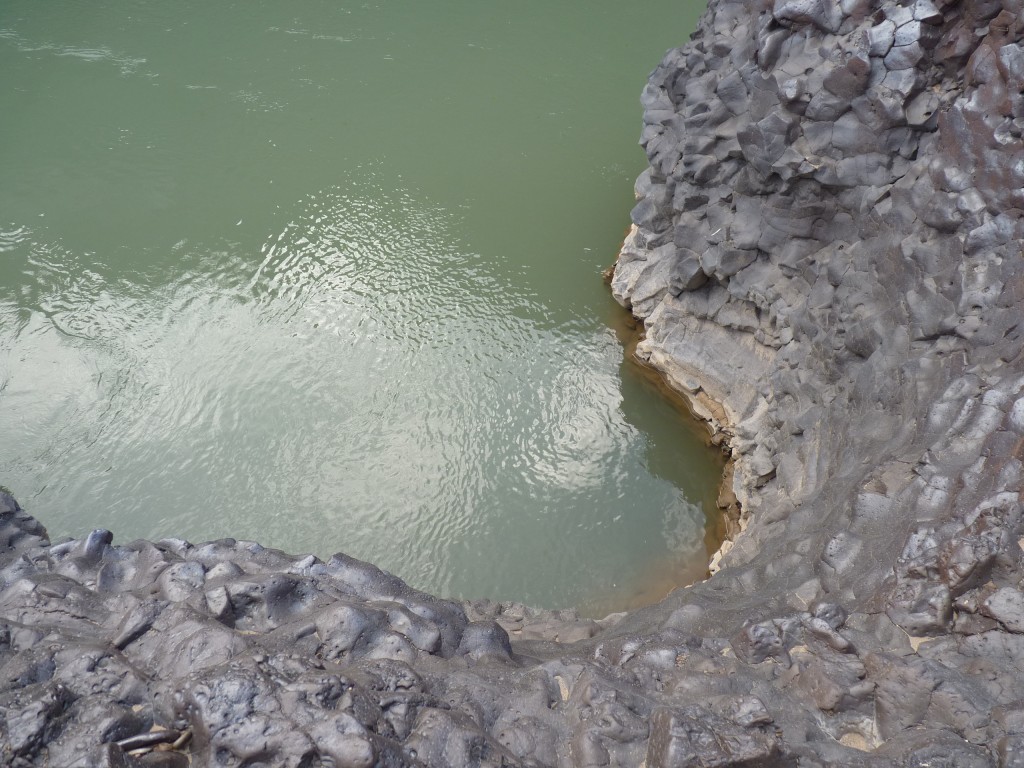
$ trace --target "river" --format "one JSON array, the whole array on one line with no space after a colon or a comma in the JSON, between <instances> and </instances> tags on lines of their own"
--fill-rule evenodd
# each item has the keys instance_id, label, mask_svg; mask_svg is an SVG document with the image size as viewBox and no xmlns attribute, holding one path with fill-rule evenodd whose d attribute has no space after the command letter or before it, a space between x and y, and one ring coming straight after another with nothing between
<instances>
[{"instance_id":1,"label":"river","mask_svg":"<svg viewBox=\"0 0 1024 768\"><path fill-rule=\"evenodd\" d=\"M629 224L633 179L643 167L638 99L647 74L667 48L682 43L702 8L672 0L369 2L5 1L0 7L0 480L57 538L109 527L120 541L178 536L196 541L231 536L294 552L345 553L374 562L419 588L454 597L507 599L598 613L658 598L670 585L700 576L706 565L705 531L722 466L694 424L623 358L624 315L601 282Z\"/></svg>"}]
</instances>

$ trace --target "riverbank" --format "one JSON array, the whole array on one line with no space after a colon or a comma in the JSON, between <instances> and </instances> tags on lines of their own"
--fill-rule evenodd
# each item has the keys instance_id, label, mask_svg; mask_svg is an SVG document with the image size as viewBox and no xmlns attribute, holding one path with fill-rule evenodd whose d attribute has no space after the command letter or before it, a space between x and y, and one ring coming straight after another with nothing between
<instances>
[{"instance_id":1,"label":"riverbank","mask_svg":"<svg viewBox=\"0 0 1024 768\"><path fill-rule=\"evenodd\" d=\"M708 765L1010 766L1024 753L1024 573L1019 492L1024 482L1024 265L1019 257L1024 236L1024 51L1020 2L772 3L771 9L713 0L692 42L667 54L644 90L644 145L652 167L638 180L633 231L619 258L612 291L646 326L638 354L722 424L737 463L733 488L748 520L712 578L671 594L658 604L599 622L487 602L460 605L419 593L371 566L339 555L325 563L231 540L196 546L177 540L112 547L108 532L50 548L40 525L0 496L0 613L6 625L0 705L8 726L4 757L14 764L186 765L182 750L126 757L132 738L156 727L190 735L192 756L210 764L250 764L670 766Z\"/></svg>"},{"instance_id":2,"label":"riverbank","mask_svg":"<svg viewBox=\"0 0 1024 768\"><path fill-rule=\"evenodd\" d=\"M714 509L706 509L705 544L708 552L709 566L704 574L705 578L717 572L720 559L730 549L735 538L746 527L746 517L735 492L736 467L730 444L731 433L727 415L723 404L714 400L703 389L689 390L681 381L668 377L663 370L652 364L642 345L645 340L643 320L629 313L630 321L621 329L617 327L620 342L623 346L626 359L640 371L644 377L660 395L702 428L708 447L720 451L723 458L721 477ZM672 588L688 586L697 580L682 581L677 578L672 584ZM610 287L614 274L614 266L603 274ZM687 567L685 573L692 573L692 569Z\"/></svg>"}]
</instances>

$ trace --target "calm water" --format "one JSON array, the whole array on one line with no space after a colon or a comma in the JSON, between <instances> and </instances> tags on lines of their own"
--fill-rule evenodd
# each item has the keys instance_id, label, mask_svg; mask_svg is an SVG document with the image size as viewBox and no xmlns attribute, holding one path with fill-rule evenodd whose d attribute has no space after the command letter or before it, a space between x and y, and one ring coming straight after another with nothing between
<instances>
[{"instance_id":1,"label":"calm water","mask_svg":"<svg viewBox=\"0 0 1024 768\"><path fill-rule=\"evenodd\" d=\"M5 0L0 7L0 480L58 537L109 527L121 540L178 536L199 540L232 535L295 552L348 552L400 575L415 586L453 596L498 598L599 612L665 593L667 583L703 572L705 519L720 466L688 423L626 364L616 330L624 321L600 279L628 225L632 181L641 168L639 92L664 50L685 40L701 9L675 0L495 1L439 0L430 3L54 1Z\"/></svg>"}]
</instances>

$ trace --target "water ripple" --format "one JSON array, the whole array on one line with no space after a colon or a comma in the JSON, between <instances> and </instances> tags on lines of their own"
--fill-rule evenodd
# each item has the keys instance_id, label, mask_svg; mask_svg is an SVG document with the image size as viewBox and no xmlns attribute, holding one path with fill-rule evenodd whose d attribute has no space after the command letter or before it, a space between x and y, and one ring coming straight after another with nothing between
<instances>
[{"instance_id":1,"label":"water ripple","mask_svg":"<svg viewBox=\"0 0 1024 768\"><path fill-rule=\"evenodd\" d=\"M0 254L14 250L20 245L27 242L31 236L32 232L28 227L11 224L8 227L0 228Z\"/></svg>"},{"instance_id":2,"label":"water ripple","mask_svg":"<svg viewBox=\"0 0 1024 768\"><path fill-rule=\"evenodd\" d=\"M181 269L169 281L110 274L95 258L30 238L22 227L4 227L8 258L23 274L23 295L3 312L29 318L20 328L2 324L0 339L18 358L1 377L0 433L25 435L16 457L0 449L0 472L34 486L38 504L101 499L95 521L131 535L157 537L174 532L201 538L228 535L261 540L295 551L348 552L374 561L425 588L472 596L486 594L547 601L552 581L564 581L566 604L581 601L612 561L625 560L653 534L677 551L701 540L703 513L668 483L649 476L643 466L647 438L624 417L618 368L622 352L611 331L547 327L528 318L545 315L530 293L508 289L481 256L459 242L457 219L409 194L368 184L311 195L297 207L297 215L266 237L255 260L233 246L180 242L171 249ZM621 512L640 484L647 487L649 524ZM522 561L545 563L523 574Z\"/></svg>"},{"instance_id":3,"label":"water ripple","mask_svg":"<svg viewBox=\"0 0 1024 768\"><path fill-rule=\"evenodd\" d=\"M113 50L106 46L97 46L73 45L50 42L35 42L25 38L13 29L0 29L0 40L6 40L14 44L21 53L44 53L59 57L66 57L78 59L88 62L108 62L117 66L123 75L137 74L147 60L141 57L135 57Z\"/></svg>"}]
</instances>

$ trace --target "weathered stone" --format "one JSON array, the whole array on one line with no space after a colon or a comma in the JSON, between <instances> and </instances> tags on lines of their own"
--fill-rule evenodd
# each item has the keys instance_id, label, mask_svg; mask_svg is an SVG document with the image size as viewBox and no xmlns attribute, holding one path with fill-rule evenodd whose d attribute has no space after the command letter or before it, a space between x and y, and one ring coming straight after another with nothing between
<instances>
[{"instance_id":1,"label":"weathered stone","mask_svg":"<svg viewBox=\"0 0 1024 768\"><path fill-rule=\"evenodd\" d=\"M667 709L655 710L651 723L651 734L645 763L652 768L672 768L676 766L700 765L724 768L730 766L759 765L768 768L779 764L781 755L773 734L761 731L730 729L723 723L719 723L706 712L673 712Z\"/></svg>"},{"instance_id":2,"label":"weathered stone","mask_svg":"<svg viewBox=\"0 0 1024 768\"><path fill-rule=\"evenodd\" d=\"M942 21L942 14L931 0L915 0L913 4L913 18L924 23L937 24Z\"/></svg>"},{"instance_id":3,"label":"weathered stone","mask_svg":"<svg viewBox=\"0 0 1024 768\"><path fill-rule=\"evenodd\" d=\"M878 87L855 99L851 102L851 106L860 121L869 128L878 132L906 122L906 118L903 108L903 98L897 93L885 87Z\"/></svg>"},{"instance_id":4,"label":"weathered stone","mask_svg":"<svg viewBox=\"0 0 1024 768\"><path fill-rule=\"evenodd\" d=\"M718 246L711 246L702 255L700 261L703 272L707 274L714 275L720 279L730 277L752 263L756 258L756 251Z\"/></svg>"},{"instance_id":5,"label":"weathered stone","mask_svg":"<svg viewBox=\"0 0 1024 768\"><path fill-rule=\"evenodd\" d=\"M670 282L670 290L675 296L683 292L696 290L707 282L708 276L701 266L701 261L696 253L687 249L680 249L679 255L674 265Z\"/></svg>"},{"instance_id":6,"label":"weathered stone","mask_svg":"<svg viewBox=\"0 0 1024 768\"><path fill-rule=\"evenodd\" d=\"M1024 633L1024 593L1012 588L1002 588L986 599L982 610L985 614L998 621L1012 632Z\"/></svg>"},{"instance_id":7,"label":"weathered stone","mask_svg":"<svg viewBox=\"0 0 1024 768\"><path fill-rule=\"evenodd\" d=\"M833 69L823 78L823 86L832 93L846 100L850 100L864 92L868 85L868 80L872 66L865 55L854 55L849 58L844 65Z\"/></svg>"},{"instance_id":8,"label":"weathered stone","mask_svg":"<svg viewBox=\"0 0 1024 768\"><path fill-rule=\"evenodd\" d=\"M892 70L897 70L913 68L920 62L924 55L924 51L917 40L901 46L894 46L884 58L884 64L887 69Z\"/></svg>"},{"instance_id":9,"label":"weathered stone","mask_svg":"<svg viewBox=\"0 0 1024 768\"><path fill-rule=\"evenodd\" d=\"M922 25L920 21L909 21L896 28L894 35L893 46L898 47L905 46L920 42Z\"/></svg>"},{"instance_id":10,"label":"weathered stone","mask_svg":"<svg viewBox=\"0 0 1024 768\"><path fill-rule=\"evenodd\" d=\"M775 0L772 11L774 18L781 22L790 22L798 24L812 24L825 31L833 31L837 30L841 21L841 12L835 3L831 3L824 0Z\"/></svg>"},{"instance_id":11,"label":"weathered stone","mask_svg":"<svg viewBox=\"0 0 1024 768\"><path fill-rule=\"evenodd\" d=\"M887 19L881 23L870 28L867 33L867 38L870 56L882 57L886 56L894 45L896 26L892 21Z\"/></svg>"},{"instance_id":12,"label":"weathered stone","mask_svg":"<svg viewBox=\"0 0 1024 768\"><path fill-rule=\"evenodd\" d=\"M907 121L910 125L927 130L933 130L937 126L938 110L941 103L937 95L931 92L923 92L913 99L907 108Z\"/></svg>"}]
</instances>

